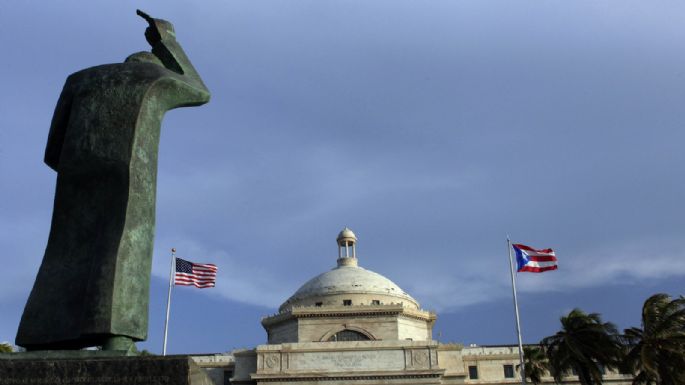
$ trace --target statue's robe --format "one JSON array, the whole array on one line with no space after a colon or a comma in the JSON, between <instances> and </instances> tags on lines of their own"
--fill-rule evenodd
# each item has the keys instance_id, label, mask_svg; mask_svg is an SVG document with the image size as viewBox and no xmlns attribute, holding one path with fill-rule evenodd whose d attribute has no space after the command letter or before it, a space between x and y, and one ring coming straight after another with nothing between
<instances>
[{"instance_id":1,"label":"statue's robe","mask_svg":"<svg viewBox=\"0 0 685 385\"><path fill-rule=\"evenodd\" d=\"M167 54L165 65L145 62L130 62L92 67L75 73L68 77L54 113L44 161L58 173L51 229L44 257L20 323L16 343L29 349L70 349L98 345L111 336L127 336L135 340L143 340L147 338L149 291L154 233L157 162L161 122L165 112L172 108L205 104L209 99L209 93L181 50L176 45L177 57Z\"/></svg>"}]
</instances>

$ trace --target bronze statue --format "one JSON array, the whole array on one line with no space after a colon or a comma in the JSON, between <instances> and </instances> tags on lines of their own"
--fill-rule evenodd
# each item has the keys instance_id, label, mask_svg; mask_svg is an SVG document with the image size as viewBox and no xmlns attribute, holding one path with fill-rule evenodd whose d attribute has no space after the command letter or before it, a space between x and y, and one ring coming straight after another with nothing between
<instances>
[{"instance_id":1,"label":"bronze statue","mask_svg":"<svg viewBox=\"0 0 685 385\"><path fill-rule=\"evenodd\" d=\"M147 338L149 290L154 232L157 159L161 122L165 112L178 107L203 105L209 101L210 93L176 40L173 25L167 21L152 18L139 10L137 13L149 23L144 35L152 48L151 52L139 52L128 57L124 63L103 65L84 69L69 76L57 103L50 129L45 156L45 163L58 173L51 229L43 260L20 323L15 343L30 350L77 349L100 345L106 350L135 351L134 342Z\"/></svg>"}]
</instances>

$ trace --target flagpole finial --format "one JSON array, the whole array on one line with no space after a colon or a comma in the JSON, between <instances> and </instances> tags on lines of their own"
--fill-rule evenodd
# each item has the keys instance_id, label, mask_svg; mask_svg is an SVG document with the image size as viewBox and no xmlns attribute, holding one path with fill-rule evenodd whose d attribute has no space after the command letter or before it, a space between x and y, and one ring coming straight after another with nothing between
<instances>
[{"instance_id":1,"label":"flagpole finial","mask_svg":"<svg viewBox=\"0 0 685 385\"><path fill-rule=\"evenodd\" d=\"M172 248L171 250L173 254L174 253L176 252L176 248Z\"/></svg>"}]
</instances>

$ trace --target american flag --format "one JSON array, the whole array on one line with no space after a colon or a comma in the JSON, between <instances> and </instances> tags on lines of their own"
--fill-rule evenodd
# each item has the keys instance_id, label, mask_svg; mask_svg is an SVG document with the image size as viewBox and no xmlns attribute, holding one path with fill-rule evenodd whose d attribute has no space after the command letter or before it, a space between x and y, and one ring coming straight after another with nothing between
<instances>
[{"instance_id":1,"label":"american flag","mask_svg":"<svg viewBox=\"0 0 685 385\"><path fill-rule=\"evenodd\" d=\"M216 278L217 266L213 264L203 264L195 263L178 258L176 258L175 284L189 286L194 285L195 287L202 288L214 287Z\"/></svg>"}]
</instances>

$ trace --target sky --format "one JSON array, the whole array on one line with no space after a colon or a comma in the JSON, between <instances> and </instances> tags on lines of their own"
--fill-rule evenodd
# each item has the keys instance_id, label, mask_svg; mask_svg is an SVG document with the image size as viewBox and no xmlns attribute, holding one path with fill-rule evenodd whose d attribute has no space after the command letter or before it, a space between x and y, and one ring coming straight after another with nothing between
<instances>
[{"instance_id":1,"label":"sky","mask_svg":"<svg viewBox=\"0 0 685 385\"><path fill-rule=\"evenodd\" d=\"M506 238L538 248L554 247L560 262L558 271L517 275L523 342L534 343L558 330L559 318L575 307L598 313L621 329L639 325L642 302L654 293L685 294L685 179L681 170L685 164L685 3L678 1L400 0L126 1L111 2L10 0L0 2L0 45L3 49L0 100L0 241L3 278L0 282L0 341L13 341L22 311L42 259L49 232L56 173L42 162L51 116L67 75L90 66L123 61L130 53L149 49L143 35L146 23L135 14L136 7L174 23L178 40L213 94L210 104L173 110L165 114L159 151L156 228L151 287L149 339L137 347L161 353L171 247L184 259L219 265L217 285L214 289L175 288L172 297L168 352L173 353L212 353L257 346L267 340L259 319L272 313L307 280L335 266L337 233L346 225L357 233L359 265L387 276L438 316L433 336L443 342L490 345L516 343Z\"/></svg>"}]
</instances>

